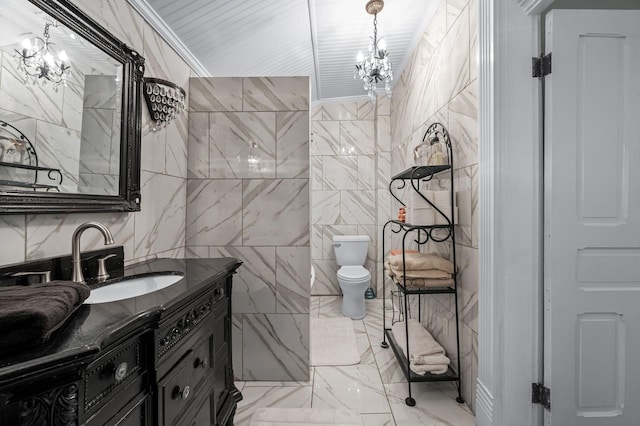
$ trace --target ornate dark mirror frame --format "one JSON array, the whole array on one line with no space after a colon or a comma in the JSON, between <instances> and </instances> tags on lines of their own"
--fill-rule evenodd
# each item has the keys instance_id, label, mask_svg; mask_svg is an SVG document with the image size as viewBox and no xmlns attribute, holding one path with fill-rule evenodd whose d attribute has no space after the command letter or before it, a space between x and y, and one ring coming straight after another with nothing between
<instances>
[{"instance_id":1,"label":"ornate dark mirror frame","mask_svg":"<svg viewBox=\"0 0 640 426\"><path fill-rule=\"evenodd\" d=\"M114 196L43 192L9 191L0 190L0 214L70 213L79 212L123 212L140 211L140 174L142 79L144 72L144 59L135 51L128 47L122 42L67 0L27 0L69 28L123 65L122 111L119 194Z\"/></svg>"}]
</instances>

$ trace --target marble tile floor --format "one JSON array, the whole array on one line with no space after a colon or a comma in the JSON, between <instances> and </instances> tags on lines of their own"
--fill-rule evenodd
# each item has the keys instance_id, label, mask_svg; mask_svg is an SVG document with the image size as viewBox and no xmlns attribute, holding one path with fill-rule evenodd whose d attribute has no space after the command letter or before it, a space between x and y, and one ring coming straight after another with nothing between
<instances>
[{"instance_id":1,"label":"marble tile floor","mask_svg":"<svg viewBox=\"0 0 640 426\"><path fill-rule=\"evenodd\" d=\"M234 424L238 426L248 426L254 412L260 407L301 408L340 408L354 410L360 414L363 426L409 426L418 425L441 426L475 426L475 417L465 404L458 404L455 400L456 392L453 382L433 383L412 383L412 395L417 403L415 407L408 407L404 401L407 395L407 383L391 349L383 349L379 346L382 339L382 302L376 299L367 301L367 316L362 320L354 321L357 342L361 355L361 363L350 366L335 366L311 367L310 376L311 380L307 382L275 382L257 381L235 382L245 398L239 403ZM313 296L311 300L311 317L342 317L340 309L341 300L339 296Z\"/></svg>"}]
</instances>

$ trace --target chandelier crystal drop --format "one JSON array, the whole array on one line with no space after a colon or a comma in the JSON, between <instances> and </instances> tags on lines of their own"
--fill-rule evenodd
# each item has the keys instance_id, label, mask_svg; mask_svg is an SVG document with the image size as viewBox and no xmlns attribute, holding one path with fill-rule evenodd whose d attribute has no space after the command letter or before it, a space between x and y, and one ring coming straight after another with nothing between
<instances>
[{"instance_id":1,"label":"chandelier crystal drop","mask_svg":"<svg viewBox=\"0 0 640 426\"><path fill-rule=\"evenodd\" d=\"M61 50L57 54L52 47L54 43L50 42L49 28L58 26L57 22L46 22L42 37L36 37L32 39L25 39L22 43L22 50L15 49L14 57L18 62L18 70L24 74L25 83L31 82L33 84L41 83L43 85L51 82L56 92L60 85L66 86L71 67L65 50Z\"/></svg>"},{"instance_id":2,"label":"chandelier crystal drop","mask_svg":"<svg viewBox=\"0 0 640 426\"><path fill-rule=\"evenodd\" d=\"M385 87L385 93L388 98L391 94L391 90L390 83L393 79L392 64L383 38L378 39L377 32L377 15L382 9L384 5L384 0L370 0L366 5L366 9L367 13L374 15L374 30L373 37L370 37L369 52L366 56L360 51L357 56L354 73L354 79L358 77L364 82L364 88L368 93L369 98L371 102L375 102L376 98L375 92L377 88L377 83L384 83Z\"/></svg>"}]
</instances>

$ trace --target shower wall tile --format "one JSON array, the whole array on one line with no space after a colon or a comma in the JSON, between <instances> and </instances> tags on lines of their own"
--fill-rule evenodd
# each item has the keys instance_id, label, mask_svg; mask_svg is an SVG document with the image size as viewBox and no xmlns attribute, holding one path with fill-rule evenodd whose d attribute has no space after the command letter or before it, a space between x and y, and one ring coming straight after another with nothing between
<instances>
[{"instance_id":1,"label":"shower wall tile","mask_svg":"<svg viewBox=\"0 0 640 426\"><path fill-rule=\"evenodd\" d=\"M340 151L340 121L314 121L312 124L312 138L311 155L338 155Z\"/></svg>"},{"instance_id":2,"label":"shower wall tile","mask_svg":"<svg viewBox=\"0 0 640 426\"><path fill-rule=\"evenodd\" d=\"M376 139L377 143L377 150L380 152L387 152L391 151L391 130L390 126L391 120L389 116L378 116L376 121L377 135Z\"/></svg>"},{"instance_id":3,"label":"shower wall tile","mask_svg":"<svg viewBox=\"0 0 640 426\"><path fill-rule=\"evenodd\" d=\"M357 161L358 165L357 169L358 173L358 180L357 189L363 190L376 189L376 155L363 156L361 155L357 157Z\"/></svg>"},{"instance_id":4,"label":"shower wall tile","mask_svg":"<svg viewBox=\"0 0 640 426\"><path fill-rule=\"evenodd\" d=\"M245 314L243 318L243 380L294 380L298 381L309 380L309 314Z\"/></svg>"},{"instance_id":5,"label":"shower wall tile","mask_svg":"<svg viewBox=\"0 0 640 426\"><path fill-rule=\"evenodd\" d=\"M308 78L245 78L239 79L211 78L190 80L192 118L189 128L189 156L193 152L197 158L190 158L189 167L187 238L187 255L203 256L203 247L208 248L208 256L233 256L244 262L234 280L233 301L234 365L236 378L246 380L293 380L303 372L308 377L308 319L304 327L297 326L300 321L308 318L310 286L310 258L316 250L321 253L321 244L312 249L310 245L310 175L322 183L322 157L310 159L310 151L316 144L309 139ZM300 348L283 340L304 344ZM335 143L337 148L339 132L336 126ZM258 161L249 163L249 154Z\"/></svg>"},{"instance_id":6,"label":"shower wall tile","mask_svg":"<svg viewBox=\"0 0 640 426\"><path fill-rule=\"evenodd\" d=\"M243 78L243 111L284 111L309 110L309 92L310 90L308 77L281 77L277 78L261 77L251 77L247 78Z\"/></svg>"},{"instance_id":7,"label":"shower wall tile","mask_svg":"<svg viewBox=\"0 0 640 426\"><path fill-rule=\"evenodd\" d=\"M308 179L267 179L259 180L243 180L243 245L284 245L309 246L309 190Z\"/></svg>"},{"instance_id":8,"label":"shower wall tile","mask_svg":"<svg viewBox=\"0 0 640 426\"><path fill-rule=\"evenodd\" d=\"M276 130L276 112L236 112L226 113L211 113L209 117L210 131L210 140L209 177L214 178L275 178ZM250 153L259 157L259 168L249 164L248 157Z\"/></svg>"},{"instance_id":9,"label":"shower wall tile","mask_svg":"<svg viewBox=\"0 0 640 426\"><path fill-rule=\"evenodd\" d=\"M340 223L340 208L341 204L340 197L340 191L334 191L313 191L311 211L311 220L314 225L331 225Z\"/></svg>"},{"instance_id":10,"label":"shower wall tile","mask_svg":"<svg viewBox=\"0 0 640 426\"><path fill-rule=\"evenodd\" d=\"M377 179L376 188L382 189L383 188L387 189L392 176L391 169L391 152L379 152L377 156L377 168L376 175Z\"/></svg>"},{"instance_id":11,"label":"shower wall tile","mask_svg":"<svg viewBox=\"0 0 640 426\"><path fill-rule=\"evenodd\" d=\"M447 22L447 31L451 28L460 15L465 6L467 5L469 0L446 0Z\"/></svg>"},{"instance_id":12,"label":"shower wall tile","mask_svg":"<svg viewBox=\"0 0 640 426\"><path fill-rule=\"evenodd\" d=\"M276 247L209 247L209 257L235 257L243 262L233 280L232 309L233 313L276 313Z\"/></svg>"},{"instance_id":13,"label":"shower wall tile","mask_svg":"<svg viewBox=\"0 0 640 426\"><path fill-rule=\"evenodd\" d=\"M314 285L311 291L311 295L340 295L341 293L337 279L337 273L338 267L334 260L313 260L312 262L315 272L315 278Z\"/></svg>"},{"instance_id":14,"label":"shower wall tile","mask_svg":"<svg viewBox=\"0 0 640 426\"><path fill-rule=\"evenodd\" d=\"M358 160L357 156L326 156L323 158L322 171L324 190L341 190L358 189Z\"/></svg>"},{"instance_id":15,"label":"shower wall tile","mask_svg":"<svg viewBox=\"0 0 640 426\"><path fill-rule=\"evenodd\" d=\"M242 380L243 362L243 322L244 314L234 314L232 316L232 360L235 380Z\"/></svg>"},{"instance_id":16,"label":"shower wall tile","mask_svg":"<svg viewBox=\"0 0 640 426\"><path fill-rule=\"evenodd\" d=\"M181 114L166 127L166 151L165 155L166 161L166 173L170 175L186 179L188 166L188 118L187 114Z\"/></svg>"},{"instance_id":17,"label":"shower wall tile","mask_svg":"<svg viewBox=\"0 0 640 426\"><path fill-rule=\"evenodd\" d=\"M473 81L477 79L479 74L479 59L478 36L478 31L479 9L478 0L470 0L468 5L469 13L470 50L470 59L469 63L470 69L470 81Z\"/></svg>"},{"instance_id":18,"label":"shower wall tile","mask_svg":"<svg viewBox=\"0 0 640 426\"><path fill-rule=\"evenodd\" d=\"M460 290L458 295L459 309L459 314L462 322L469 326L473 331L478 332L478 281L479 277L478 266L478 250L464 246L460 246L457 252L457 264L459 272L459 286Z\"/></svg>"},{"instance_id":19,"label":"shower wall tile","mask_svg":"<svg viewBox=\"0 0 640 426\"><path fill-rule=\"evenodd\" d=\"M361 101L357 102L357 120L375 120L375 111L376 105L368 100L366 101Z\"/></svg>"},{"instance_id":20,"label":"shower wall tile","mask_svg":"<svg viewBox=\"0 0 640 426\"><path fill-rule=\"evenodd\" d=\"M478 249L478 165L471 166L471 182L472 186L471 193L471 247Z\"/></svg>"},{"instance_id":21,"label":"shower wall tile","mask_svg":"<svg viewBox=\"0 0 640 426\"><path fill-rule=\"evenodd\" d=\"M339 155L371 155L375 154L375 133L373 121L341 121L339 129Z\"/></svg>"},{"instance_id":22,"label":"shower wall tile","mask_svg":"<svg viewBox=\"0 0 640 426\"><path fill-rule=\"evenodd\" d=\"M450 72L444 74L443 83L443 87L449 91L446 100L452 99L461 90L468 85L469 81L469 11L466 7L459 18L444 38L440 54L443 54L441 64L448 64Z\"/></svg>"},{"instance_id":23,"label":"shower wall tile","mask_svg":"<svg viewBox=\"0 0 640 426\"><path fill-rule=\"evenodd\" d=\"M187 246L196 245L213 246L222 245L239 246L242 241L242 181L234 179L216 180L200 180L190 179L187 184L187 213L186 242Z\"/></svg>"},{"instance_id":24,"label":"shower wall tile","mask_svg":"<svg viewBox=\"0 0 640 426\"><path fill-rule=\"evenodd\" d=\"M456 229L456 241L460 244L470 247L472 244L472 186L472 167L466 167L463 169L457 169L454 173L455 202L458 209L458 217Z\"/></svg>"},{"instance_id":25,"label":"shower wall tile","mask_svg":"<svg viewBox=\"0 0 640 426\"><path fill-rule=\"evenodd\" d=\"M191 78L189 81L189 110L204 112L242 111L242 78L238 77L203 77L199 78Z\"/></svg>"},{"instance_id":26,"label":"shower wall tile","mask_svg":"<svg viewBox=\"0 0 640 426\"><path fill-rule=\"evenodd\" d=\"M311 258L312 260L319 259L323 259L323 225L311 225L311 231L310 242Z\"/></svg>"},{"instance_id":27,"label":"shower wall tile","mask_svg":"<svg viewBox=\"0 0 640 426\"><path fill-rule=\"evenodd\" d=\"M276 112L276 177L281 178L305 178L309 177L309 117L307 112Z\"/></svg>"},{"instance_id":28,"label":"shower wall tile","mask_svg":"<svg viewBox=\"0 0 640 426\"><path fill-rule=\"evenodd\" d=\"M375 190L358 190L356 191L341 191L341 215L342 223L362 225L372 224L376 224L375 211Z\"/></svg>"},{"instance_id":29,"label":"shower wall tile","mask_svg":"<svg viewBox=\"0 0 640 426\"><path fill-rule=\"evenodd\" d=\"M310 301L310 252L309 247L281 247L276 247L276 313L309 313Z\"/></svg>"},{"instance_id":30,"label":"shower wall tile","mask_svg":"<svg viewBox=\"0 0 640 426\"><path fill-rule=\"evenodd\" d=\"M188 178L193 178L197 179L209 177L209 148L210 150L209 133L210 128L209 121L209 113L205 112L189 112L188 117Z\"/></svg>"},{"instance_id":31,"label":"shower wall tile","mask_svg":"<svg viewBox=\"0 0 640 426\"><path fill-rule=\"evenodd\" d=\"M343 102L341 103L329 103L323 104L323 112L324 112L322 120L345 121L358 120L358 106L356 102Z\"/></svg>"},{"instance_id":32,"label":"shower wall tile","mask_svg":"<svg viewBox=\"0 0 640 426\"><path fill-rule=\"evenodd\" d=\"M451 101L448 105L450 137L454 154L454 168L466 167L478 163L478 82L476 80L470 84L455 97Z\"/></svg>"},{"instance_id":33,"label":"shower wall tile","mask_svg":"<svg viewBox=\"0 0 640 426\"><path fill-rule=\"evenodd\" d=\"M143 29L145 22L138 12L132 9L127 2L104 0L77 0L73 3L90 16L114 35L121 40L142 54L143 50ZM144 58L150 63L150 58Z\"/></svg>"},{"instance_id":34,"label":"shower wall tile","mask_svg":"<svg viewBox=\"0 0 640 426\"><path fill-rule=\"evenodd\" d=\"M191 69L173 49L169 47L163 39L149 24L145 23L143 28L144 34L144 49L142 53L145 59L145 75L170 81L186 91L188 90L189 80Z\"/></svg>"},{"instance_id":35,"label":"shower wall tile","mask_svg":"<svg viewBox=\"0 0 640 426\"><path fill-rule=\"evenodd\" d=\"M142 136L141 159L141 169L150 172L164 174L166 170L166 138L167 134L165 130L153 131L153 121L150 117L147 108L142 108Z\"/></svg>"},{"instance_id":36,"label":"shower wall tile","mask_svg":"<svg viewBox=\"0 0 640 426\"><path fill-rule=\"evenodd\" d=\"M143 171L141 175L141 197L145 207L141 212L135 215L135 256L139 257L168 250L177 247L184 246L185 240L186 206L186 180L164 175L154 174Z\"/></svg>"},{"instance_id":37,"label":"shower wall tile","mask_svg":"<svg viewBox=\"0 0 640 426\"><path fill-rule=\"evenodd\" d=\"M310 187L312 191L321 190L323 189L323 156L316 156L314 155L310 157Z\"/></svg>"}]
</instances>

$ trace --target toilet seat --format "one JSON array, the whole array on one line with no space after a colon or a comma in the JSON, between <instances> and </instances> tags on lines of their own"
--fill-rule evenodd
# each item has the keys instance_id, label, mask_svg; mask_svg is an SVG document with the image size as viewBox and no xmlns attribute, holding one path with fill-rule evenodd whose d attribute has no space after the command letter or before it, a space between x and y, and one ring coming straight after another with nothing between
<instances>
[{"instance_id":1,"label":"toilet seat","mask_svg":"<svg viewBox=\"0 0 640 426\"><path fill-rule=\"evenodd\" d=\"M343 266L338 270L337 274L339 279L341 279L345 282L361 282L364 280L370 280L370 273L367 269L362 266Z\"/></svg>"}]
</instances>

